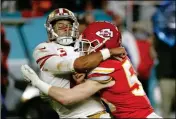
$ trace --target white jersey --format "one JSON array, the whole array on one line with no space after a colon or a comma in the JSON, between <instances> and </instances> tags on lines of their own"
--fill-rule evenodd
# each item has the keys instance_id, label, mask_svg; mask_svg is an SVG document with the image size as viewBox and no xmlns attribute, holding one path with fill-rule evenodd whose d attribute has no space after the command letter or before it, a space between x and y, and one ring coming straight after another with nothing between
<instances>
[{"instance_id":1,"label":"white jersey","mask_svg":"<svg viewBox=\"0 0 176 119\"><path fill-rule=\"evenodd\" d=\"M70 83L69 79L71 78L71 71L73 70L73 66L71 66L76 58L79 57L79 53L74 51L74 48L70 46L62 46L58 44L50 42L51 43L43 43L37 46L34 52L34 57L41 69L41 79L45 82L54 86L65 88L70 88ZM49 100L52 104L53 109L59 114L60 118L84 118L97 112L105 110L99 98L97 97L92 96L86 100L68 107L64 106L61 104L53 100ZM59 64L59 66L57 65L55 64Z\"/></svg>"}]
</instances>

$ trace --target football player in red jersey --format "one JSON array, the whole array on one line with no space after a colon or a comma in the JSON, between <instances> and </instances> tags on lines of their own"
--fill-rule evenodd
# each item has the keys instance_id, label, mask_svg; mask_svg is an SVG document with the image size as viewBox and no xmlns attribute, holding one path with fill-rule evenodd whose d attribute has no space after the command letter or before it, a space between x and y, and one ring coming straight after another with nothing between
<instances>
[{"instance_id":1,"label":"football player in red jersey","mask_svg":"<svg viewBox=\"0 0 176 119\"><path fill-rule=\"evenodd\" d=\"M119 118L162 118L155 113L143 89L142 85L137 78L137 76L130 61L127 57L123 59L119 57L112 57L101 63L99 66L87 73L88 78L86 81L70 89L65 89L52 86L48 89L48 95L52 97L59 102L63 104L69 103L71 104L76 103L87 98L95 93L99 91L100 96L108 105L114 117ZM106 51L101 49L108 48L121 47L121 35L117 28L112 24L108 22L94 22L88 26L82 34L81 38L80 47L81 51L85 54L90 54L90 53L99 51L105 54L110 54ZM36 74L29 67L25 67L21 69L24 76L25 75L27 80L34 82L37 80L40 80ZM109 86L103 87L104 84L105 86L108 82ZM107 57L104 55L104 59Z\"/></svg>"}]
</instances>

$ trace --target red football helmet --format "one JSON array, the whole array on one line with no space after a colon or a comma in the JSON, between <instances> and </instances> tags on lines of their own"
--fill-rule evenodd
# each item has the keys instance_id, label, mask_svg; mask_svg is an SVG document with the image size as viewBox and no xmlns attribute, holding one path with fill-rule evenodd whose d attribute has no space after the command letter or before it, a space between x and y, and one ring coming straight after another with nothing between
<instances>
[{"instance_id":1,"label":"red football helmet","mask_svg":"<svg viewBox=\"0 0 176 119\"><path fill-rule=\"evenodd\" d=\"M81 40L80 51L83 52L88 52L86 53L94 52L98 51L104 48L111 48L120 47L121 45L121 34L119 30L118 30L116 26L109 22L101 21L97 21L99 22L94 22L89 25L88 26L83 32L79 39Z\"/></svg>"}]
</instances>

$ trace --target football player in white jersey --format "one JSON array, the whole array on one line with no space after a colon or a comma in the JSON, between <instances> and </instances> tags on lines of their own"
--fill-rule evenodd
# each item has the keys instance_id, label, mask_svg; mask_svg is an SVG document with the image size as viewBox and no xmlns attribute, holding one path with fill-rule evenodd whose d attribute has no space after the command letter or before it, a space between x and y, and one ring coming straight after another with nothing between
<instances>
[{"instance_id":1,"label":"football player in white jersey","mask_svg":"<svg viewBox=\"0 0 176 119\"><path fill-rule=\"evenodd\" d=\"M35 49L33 55L35 60L40 67L40 71L41 79L50 86L54 86L62 88L70 88L70 83L71 75L76 72L86 72L95 67L102 61L108 58L112 55L116 55L120 56L126 53L124 48L105 49L100 52L92 53L91 55L83 56L77 51L77 44L76 40L79 36L78 29L79 24L76 18L73 13L69 10L64 8L59 8L50 13L47 19L45 26L47 30L48 36L49 41L39 44ZM54 109L59 115L62 118L74 118L95 117L100 118L100 117L104 118L109 117L109 114L107 113L99 98L93 96L85 100L74 105L69 106L63 106L63 104L70 105L69 103L65 102L59 103L54 100L50 100ZM46 95L48 91L45 89L48 85L42 86L42 90ZM41 83L34 83L33 85L37 87ZM106 85L101 85L105 87L111 85L111 83Z\"/></svg>"}]
</instances>

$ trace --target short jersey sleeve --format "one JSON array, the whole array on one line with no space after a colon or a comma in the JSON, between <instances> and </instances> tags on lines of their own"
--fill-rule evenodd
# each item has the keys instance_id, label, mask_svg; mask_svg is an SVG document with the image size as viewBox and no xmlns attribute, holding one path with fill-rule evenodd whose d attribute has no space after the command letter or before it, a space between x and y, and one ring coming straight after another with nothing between
<instances>
[{"instance_id":1,"label":"short jersey sleeve","mask_svg":"<svg viewBox=\"0 0 176 119\"><path fill-rule=\"evenodd\" d=\"M41 43L36 47L34 51L33 56L35 60L40 67L41 70L47 71L51 72L55 74L64 74L73 72L74 70L73 64L77 56L74 57L68 56L67 49L61 48L59 48L55 45L57 44L47 43Z\"/></svg>"},{"instance_id":2,"label":"short jersey sleeve","mask_svg":"<svg viewBox=\"0 0 176 119\"><path fill-rule=\"evenodd\" d=\"M56 57L60 56L57 54L57 52L50 44L46 43L42 43L40 44L34 49L33 56L36 62L40 67L41 68L42 68L46 61L50 58L54 56L58 56Z\"/></svg>"}]
</instances>

